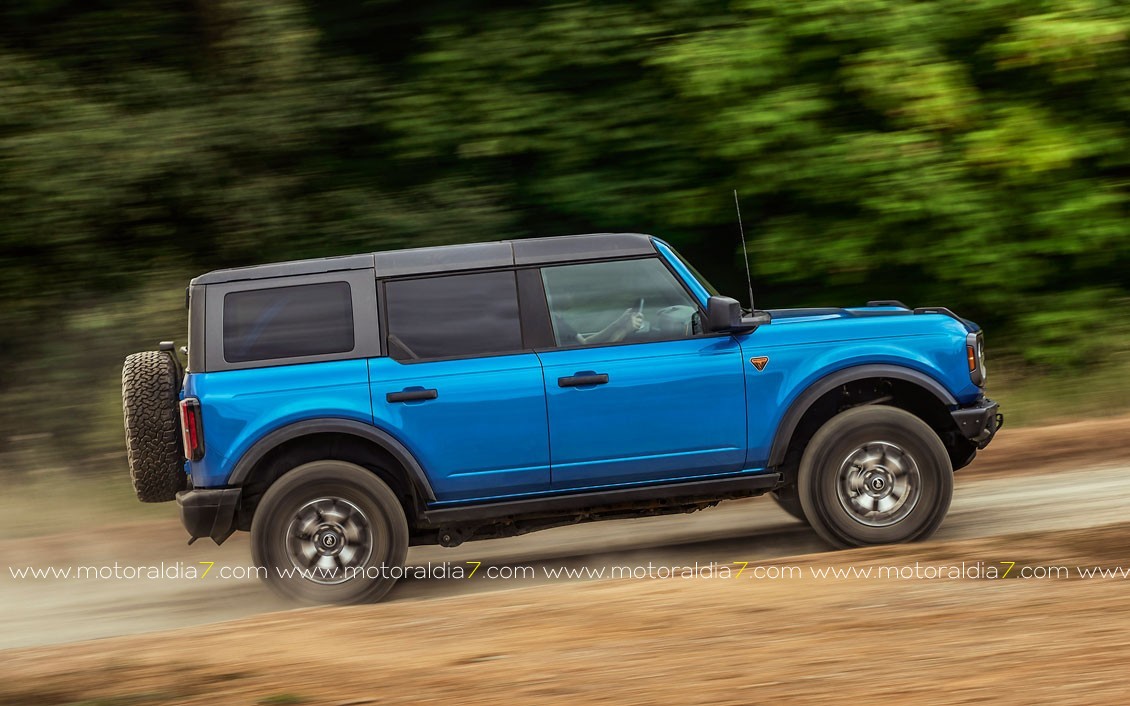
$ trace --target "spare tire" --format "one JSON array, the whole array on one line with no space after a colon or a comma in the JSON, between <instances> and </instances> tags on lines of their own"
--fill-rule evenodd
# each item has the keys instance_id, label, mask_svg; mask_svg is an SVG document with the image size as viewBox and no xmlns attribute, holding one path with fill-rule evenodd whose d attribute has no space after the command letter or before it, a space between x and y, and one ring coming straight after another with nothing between
<instances>
[{"instance_id":1,"label":"spare tire","mask_svg":"<svg viewBox=\"0 0 1130 706\"><path fill-rule=\"evenodd\" d=\"M141 502L165 502L174 500L177 492L187 487L187 476L185 472L178 409L179 380L177 366L169 353L157 351L147 351L127 356L123 367L122 387L127 456L131 479L137 496Z\"/></svg>"}]
</instances>

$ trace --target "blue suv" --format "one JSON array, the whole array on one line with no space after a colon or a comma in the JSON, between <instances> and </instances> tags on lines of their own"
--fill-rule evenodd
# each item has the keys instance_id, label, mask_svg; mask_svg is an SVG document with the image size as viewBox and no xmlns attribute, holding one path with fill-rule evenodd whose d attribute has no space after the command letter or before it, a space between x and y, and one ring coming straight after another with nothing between
<instances>
[{"instance_id":1,"label":"blue suv","mask_svg":"<svg viewBox=\"0 0 1130 706\"><path fill-rule=\"evenodd\" d=\"M376 601L392 587L410 546L504 537L581 521L691 512L728 500L767 493L831 544L840 547L919 540L932 535L951 504L954 471L968 464L1001 426L997 404L986 398L983 340L979 327L943 308L910 309L896 301L876 301L860 307L745 312L734 299L721 296L668 243L642 234L595 234L414 249L223 270L197 277L188 286L189 330L186 371L172 344L127 358L122 376L127 447L134 487L143 502L176 500L189 535L222 542L238 529L252 532L253 557L272 587L287 596L315 602Z\"/></svg>"}]
</instances>

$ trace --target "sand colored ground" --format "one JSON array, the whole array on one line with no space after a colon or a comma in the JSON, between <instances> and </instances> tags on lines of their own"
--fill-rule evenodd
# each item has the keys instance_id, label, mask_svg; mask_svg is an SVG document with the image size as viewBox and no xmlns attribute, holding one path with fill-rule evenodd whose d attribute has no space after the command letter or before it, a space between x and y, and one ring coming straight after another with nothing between
<instances>
[{"instance_id":1,"label":"sand colored ground","mask_svg":"<svg viewBox=\"0 0 1130 706\"><path fill-rule=\"evenodd\" d=\"M545 586L436 600L346 608L301 609L183 631L6 652L0 668L0 704L126 703L241 704L270 703L362 704L643 703L741 704L758 702L919 703L1125 703L1130 697L1126 671L1130 642L1126 579L1022 579L1015 567L1009 578L876 578L767 580L746 576L717 579L616 580ZM1018 562L1017 568L1056 565L1124 567L1130 559L1130 523L1103 528L852 551L773 562L801 567L866 566L949 566Z\"/></svg>"},{"instance_id":2,"label":"sand colored ground","mask_svg":"<svg viewBox=\"0 0 1130 706\"><path fill-rule=\"evenodd\" d=\"M744 524L745 507L774 512L764 499L713 515L600 524L545 532L516 540L465 545L496 565L525 562L647 563L681 566L702 557L764 560L726 578L673 578L498 584L487 590L465 590L457 581L407 585L408 598L372 606L283 610L254 583L133 595L131 586L33 586L5 592L5 630L63 629L92 610L110 622L148 600L164 613L210 605L213 621L228 618L226 601L242 602L253 617L168 631L0 652L0 704L368 704L781 703L1130 703L1130 578L1079 578L1075 567L1130 567L1130 523L1120 523L1130 492L1120 469L1130 455L1130 418L1038 429L1007 430L960 478L952 516L932 543L826 553L808 530L779 513L764 523ZM118 527L100 540L105 551L148 559L188 549L169 527L146 533ZM74 536L41 537L2 547L7 557L74 559ZM874 571L871 578L820 577L812 572L829 567ZM791 578L757 578L755 566L797 570ZM35 597L52 591L71 591L56 611ZM760 539L774 543L771 551L743 554L741 548ZM1022 570L1052 573L1067 570L1061 578L1020 578ZM99 602L86 607L80 592L96 588ZM888 567L916 579L877 575L878 567ZM949 577L964 561L965 577Z\"/></svg>"}]
</instances>

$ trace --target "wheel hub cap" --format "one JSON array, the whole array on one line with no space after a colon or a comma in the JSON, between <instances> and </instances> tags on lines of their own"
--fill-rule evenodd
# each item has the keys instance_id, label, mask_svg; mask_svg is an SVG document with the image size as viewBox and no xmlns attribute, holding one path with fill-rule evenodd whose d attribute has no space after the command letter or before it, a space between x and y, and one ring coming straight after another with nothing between
<instances>
[{"instance_id":1,"label":"wheel hub cap","mask_svg":"<svg viewBox=\"0 0 1130 706\"><path fill-rule=\"evenodd\" d=\"M287 530L287 552L292 564L309 580L323 584L339 584L351 578L368 563L373 547L373 532L369 520L357 506L341 498L326 497L310 501L297 510Z\"/></svg>"},{"instance_id":2,"label":"wheel hub cap","mask_svg":"<svg viewBox=\"0 0 1130 706\"><path fill-rule=\"evenodd\" d=\"M345 545L344 536L340 529L334 526L323 526L315 536L314 540L317 551L324 555L337 555Z\"/></svg>"},{"instance_id":3,"label":"wheel hub cap","mask_svg":"<svg viewBox=\"0 0 1130 706\"><path fill-rule=\"evenodd\" d=\"M837 495L843 509L856 521L872 527L885 527L901 521L914 509L919 497L921 482L919 470L913 458L903 449L896 444L881 441L864 444L850 453L842 463L837 476Z\"/></svg>"}]
</instances>

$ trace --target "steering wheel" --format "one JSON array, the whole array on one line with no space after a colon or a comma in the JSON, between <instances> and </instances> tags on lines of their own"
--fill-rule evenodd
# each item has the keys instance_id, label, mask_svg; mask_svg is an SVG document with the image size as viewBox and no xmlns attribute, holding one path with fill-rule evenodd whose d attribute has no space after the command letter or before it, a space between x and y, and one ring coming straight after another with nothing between
<instances>
[{"instance_id":1,"label":"steering wheel","mask_svg":"<svg viewBox=\"0 0 1130 706\"><path fill-rule=\"evenodd\" d=\"M680 337L690 335L695 335L695 319L698 315L698 310L692 306L678 304L662 308L655 313L655 325L652 330L662 336L669 336Z\"/></svg>"}]
</instances>

